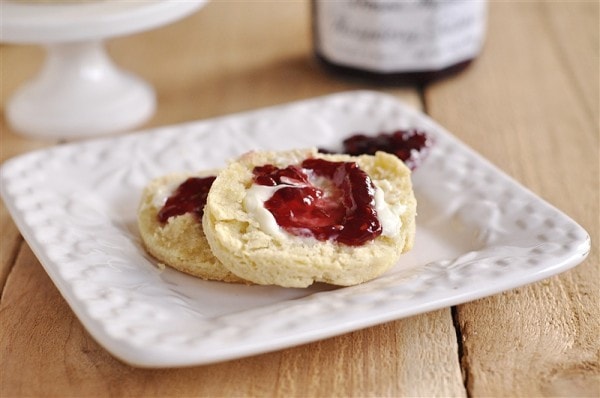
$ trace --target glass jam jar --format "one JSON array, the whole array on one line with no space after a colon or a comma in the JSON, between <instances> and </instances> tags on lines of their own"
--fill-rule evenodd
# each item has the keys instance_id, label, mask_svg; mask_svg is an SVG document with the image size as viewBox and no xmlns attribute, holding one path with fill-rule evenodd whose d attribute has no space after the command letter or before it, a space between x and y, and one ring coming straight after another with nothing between
<instances>
[{"instance_id":1,"label":"glass jam jar","mask_svg":"<svg viewBox=\"0 0 600 398\"><path fill-rule=\"evenodd\" d=\"M312 0L313 35L315 55L325 69L336 75L389 85L424 83L454 74L466 68L480 53L484 41L487 18L487 1L483 0L348 0L342 1Z\"/></svg>"}]
</instances>

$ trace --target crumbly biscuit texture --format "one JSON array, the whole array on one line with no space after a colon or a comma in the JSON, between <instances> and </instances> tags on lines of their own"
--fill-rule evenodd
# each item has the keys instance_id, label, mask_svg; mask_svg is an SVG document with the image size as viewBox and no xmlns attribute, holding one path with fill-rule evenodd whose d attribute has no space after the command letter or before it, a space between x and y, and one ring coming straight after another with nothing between
<instances>
[{"instance_id":1,"label":"crumbly biscuit texture","mask_svg":"<svg viewBox=\"0 0 600 398\"><path fill-rule=\"evenodd\" d=\"M202 229L201 223L195 215L188 213L180 216L170 217L164 225L158 219L158 212L171 192L189 177L204 177L215 175L217 172L201 172L203 173L187 174L181 173L162 176L150 182L144 189L138 210L138 228L146 250L161 263L183 272L203 279L230 282L245 282L225 268L221 263L212 253Z\"/></svg>"},{"instance_id":2,"label":"crumbly biscuit texture","mask_svg":"<svg viewBox=\"0 0 600 398\"><path fill-rule=\"evenodd\" d=\"M358 284L375 278L393 266L398 260L401 254L409 250L414 243L416 203L413 193L409 169L395 156L381 152L373 156L369 155L354 157L343 155L327 155L319 153L314 149L280 152L252 152L229 164L218 176L210 190L203 218L203 225L206 236L213 253L227 268L240 277L258 284L291 287L307 287L316 281L345 286ZM293 164L300 164L303 160L312 157L337 162L357 162L360 168L368 174L377 187L383 191L385 202L391 206L401 206L403 210L398 216L402 226L394 236L380 236L362 246L349 246L330 241L321 241L311 238L293 236L289 234L270 234L261 229L260 222L245 210L244 199L247 191L253 184L253 170L255 166L270 164L283 168Z\"/></svg>"}]
</instances>

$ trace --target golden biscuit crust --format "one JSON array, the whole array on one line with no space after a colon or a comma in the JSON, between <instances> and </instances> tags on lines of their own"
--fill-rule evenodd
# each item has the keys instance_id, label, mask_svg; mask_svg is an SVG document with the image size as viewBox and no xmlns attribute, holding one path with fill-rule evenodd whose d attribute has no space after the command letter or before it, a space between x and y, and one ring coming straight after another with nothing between
<instances>
[{"instance_id":1,"label":"golden biscuit crust","mask_svg":"<svg viewBox=\"0 0 600 398\"><path fill-rule=\"evenodd\" d=\"M230 282L246 282L226 269L212 253L205 236L200 221L193 215L188 213L183 215L169 218L165 224L160 223L157 217L160 207L157 202L156 197L164 194L165 190L175 188L189 177L205 177L217 174L213 172L204 172L200 173L180 173L163 176L151 181L144 189L138 210L138 227L145 248L151 255L164 264L178 270L203 279Z\"/></svg>"},{"instance_id":2,"label":"golden biscuit crust","mask_svg":"<svg viewBox=\"0 0 600 398\"><path fill-rule=\"evenodd\" d=\"M377 277L395 264L402 253L407 251L414 245L416 202L412 189L409 169L395 156L381 152L373 156L367 155L356 157L344 155L327 155L319 153L314 149L280 152L252 152L231 163L218 176L210 189L202 222L206 237L213 253L231 272L246 280L259 284L289 287L307 287L316 281L345 286L358 284ZM384 193L385 202L391 205L399 203L406 207L399 217L403 228L394 236L380 236L362 246L348 246L329 241L318 241L314 239L289 236L274 236L262 230L259 221L246 211L244 201L246 193L253 183L252 171L255 166L270 164L280 167L297 164L310 157L336 161L355 161Z\"/></svg>"}]
</instances>

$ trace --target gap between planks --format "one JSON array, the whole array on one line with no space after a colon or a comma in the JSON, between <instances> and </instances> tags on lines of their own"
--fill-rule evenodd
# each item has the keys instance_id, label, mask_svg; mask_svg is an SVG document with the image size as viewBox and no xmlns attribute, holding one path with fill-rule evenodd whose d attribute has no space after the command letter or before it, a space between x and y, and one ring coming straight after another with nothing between
<instances>
[{"instance_id":1,"label":"gap between planks","mask_svg":"<svg viewBox=\"0 0 600 398\"><path fill-rule=\"evenodd\" d=\"M463 336L461 328L457 306L451 306L450 310L457 343L457 358L459 367L461 371L463 386L467 398L471 398L471 394L468 387L468 379L469 373L465 363L463 360L464 354ZM422 112L429 116L429 111L427 99L425 92L427 85L421 85L417 87L417 92Z\"/></svg>"}]
</instances>

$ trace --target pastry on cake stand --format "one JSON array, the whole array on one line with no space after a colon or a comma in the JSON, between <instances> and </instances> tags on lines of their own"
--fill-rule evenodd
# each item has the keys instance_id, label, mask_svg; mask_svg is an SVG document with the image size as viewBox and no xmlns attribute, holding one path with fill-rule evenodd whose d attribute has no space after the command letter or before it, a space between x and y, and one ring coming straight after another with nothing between
<instances>
[{"instance_id":1,"label":"pastry on cake stand","mask_svg":"<svg viewBox=\"0 0 600 398\"><path fill-rule=\"evenodd\" d=\"M5 43L42 45L47 51L46 59L41 71L37 76L23 86L10 98L6 108L7 119L14 129L26 135L41 138L78 138L109 133L131 129L147 121L154 113L156 102L154 90L148 83L116 66L105 51L104 40L152 29L175 21L188 15L202 7L208 0L150 0L120 1L106 0L75 2L22 2L2 0L0 4L0 40Z\"/></svg>"}]
</instances>

